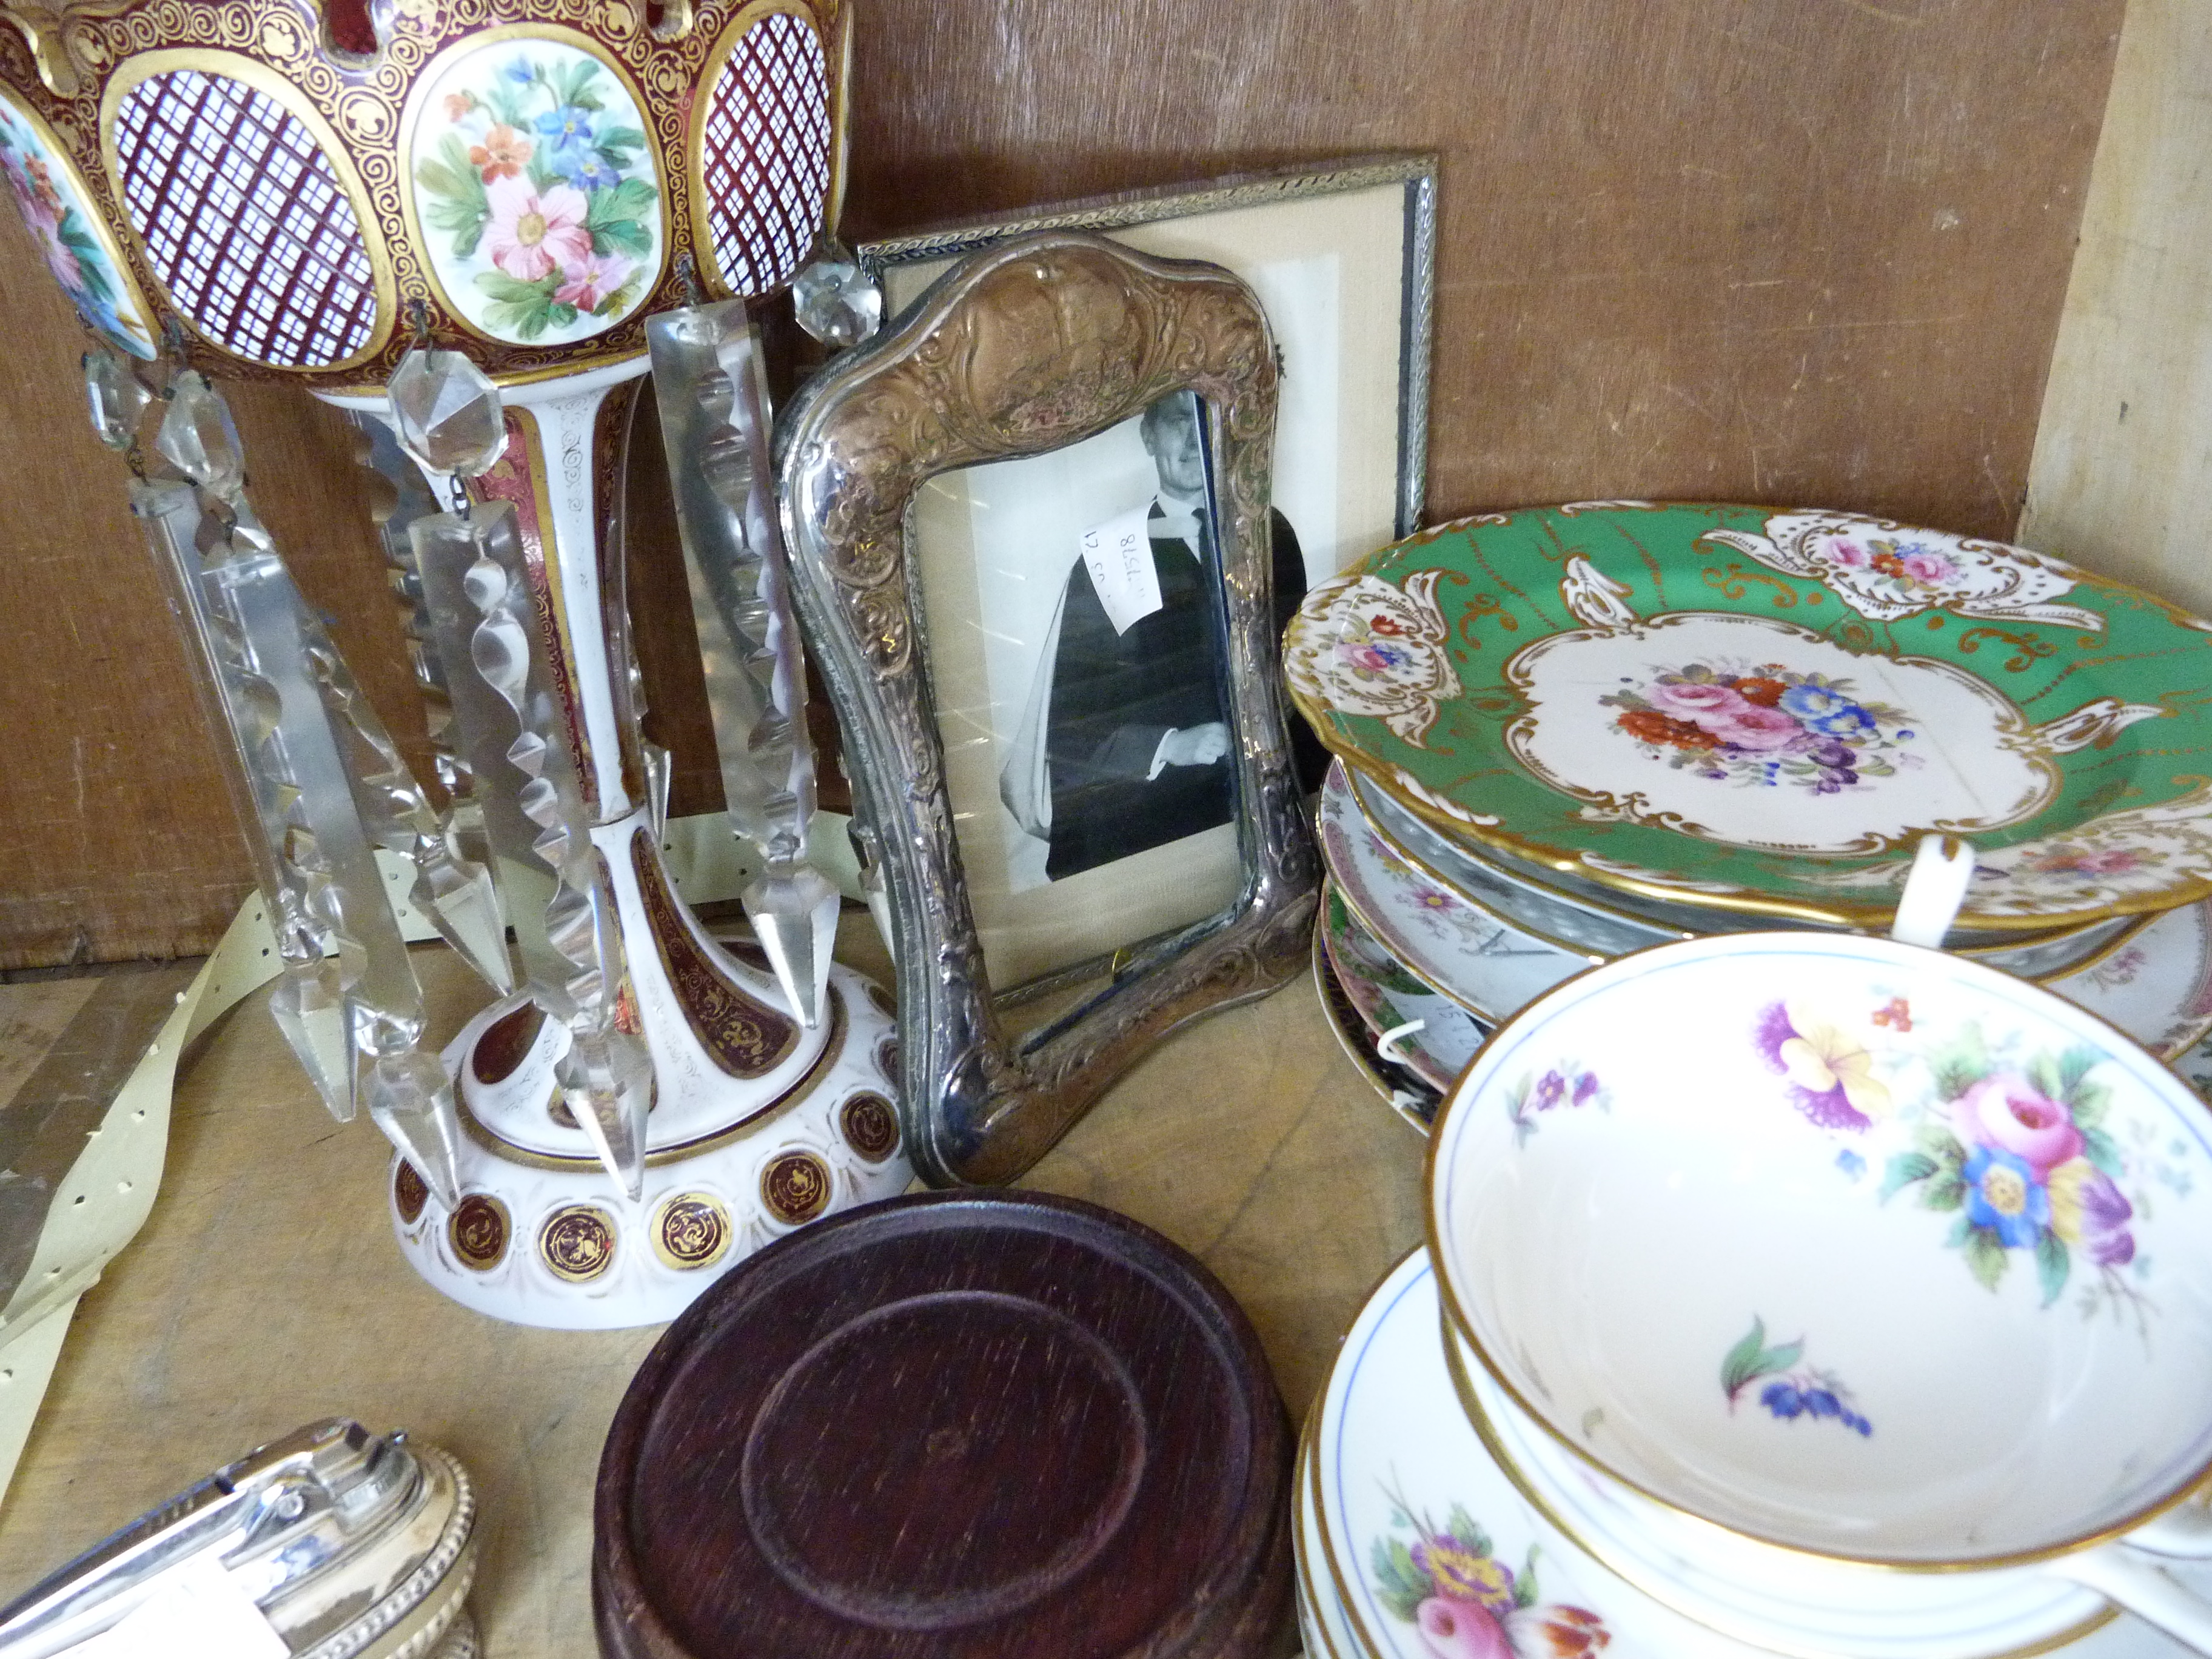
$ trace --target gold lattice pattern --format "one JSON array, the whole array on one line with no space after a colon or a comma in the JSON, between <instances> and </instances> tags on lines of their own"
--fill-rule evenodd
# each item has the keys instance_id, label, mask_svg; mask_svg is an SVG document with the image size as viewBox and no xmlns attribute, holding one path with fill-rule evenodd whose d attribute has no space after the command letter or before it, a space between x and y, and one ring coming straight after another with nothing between
<instances>
[{"instance_id":1,"label":"gold lattice pattern","mask_svg":"<svg viewBox=\"0 0 2212 1659\"><path fill-rule=\"evenodd\" d=\"M711 96L702 136L708 231L717 268L732 293L749 295L769 291L790 278L810 250L821 225L830 174L830 128L826 65L820 40L804 19L781 11L764 16L747 31L725 64Z\"/></svg>"},{"instance_id":2,"label":"gold lattice pattern","mask_svg":"<svg viewBox=\"0 0 2212 1659\"><path fill-rule=\"evenodd\" d=\"M269 96L242 82L190 70L152 76L133 88L117 109L115 137L125 206L174 304L210 340L240 356L283 367L319 367L350 357L367 346L376 320L374 283L361 226L326 158L302 123Z\"/></svg>"}]
</instances>

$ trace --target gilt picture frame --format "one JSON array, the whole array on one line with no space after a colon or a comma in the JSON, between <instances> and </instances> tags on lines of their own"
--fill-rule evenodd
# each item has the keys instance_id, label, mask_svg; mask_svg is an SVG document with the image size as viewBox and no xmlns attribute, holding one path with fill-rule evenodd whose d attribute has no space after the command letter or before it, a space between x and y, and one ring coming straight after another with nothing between
<instances>
[{"instance_id":1,"label":"gilt picture frame","mask_svg":"<svg viewBox=\"0 0 2212 1659\"><path fill-rule=\"evenodd\" d=\"M1152 258L1085 232L1051 231L1016 238L957 261L890 329L825 367L787 410L777 437L782 509L798 606L844 730L859 820L878 851L892 918L907 1143L922 1174L937 1182L1004 1182L1030 1167L1129 1064L1182 1022L1272 990L1304 971L1319 877L1280 692L1270 481L1277 368L1267 317L1252 289L1218 265ZM1005 824L1023 717L1013 697L994 694L980 640L990 631L989 515L972 505L1006 498L1000 483L977 493L976 477L1060 465L1016 490L1042 500L1134 441L1167 498L1171 450L1194 446L1203 484L1187 529L1164 538L1158 500L1124 518L1123 532L1163 590L1132 602L1136 622L1089 625L1102 647L1175 610L1166 590L1194 581L1218 696L1218 759L1175 758L1166 738L1149 757L1152 772L1215 766L1226 778L1228 823L1115 855L1026 888L971 880ZM1054 542L1036 552L1041 590L1065 589L1061 639L1075 638L1074 592L1091 593L1076 550ZM1125 903L1195 869L1179 902L1195 915ZM950 501L966 504L969 537L921 535ZM1042 987L1047 1017L1018 1031L1011 1010ZM1062 914L1077 919L1041 957L1032 934Z\"/></svg>"}]
</instances>

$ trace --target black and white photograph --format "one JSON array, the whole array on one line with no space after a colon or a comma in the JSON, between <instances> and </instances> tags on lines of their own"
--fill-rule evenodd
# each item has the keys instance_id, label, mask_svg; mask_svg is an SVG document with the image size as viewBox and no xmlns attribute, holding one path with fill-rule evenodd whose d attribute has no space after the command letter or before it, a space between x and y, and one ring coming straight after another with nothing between
<instances>
[{"instance_id":1,"label":"black and white photograph","mask_svg":"<svg viewBox=\"0 0 2212 1659\"><path fill-rule=\"evenodd\" d=\"M1101 955L1220 910L1240 882L1223 702L1218 566L1206 495L1203 410L1187 392L1067 449L940 477L918 493L911 535L964 870L996 982L1007 985ZM1432 176L1404 161L1331 174L1303 174L1025 217L1017 230L1066 219L1162 257L1209 259L1236 272L1258 296L1276 342L1279 372L1270 525L1274 618L1279 630L1310 586L1401 532L1419 514L1419 410L1425 403L1427 290L1424 259ZM862 247L893 313L916 298L955 256L999 239L986 227ZM1297 726L1301 782L1318 785L1322 754Z\"/></svg>"}]
</instances>

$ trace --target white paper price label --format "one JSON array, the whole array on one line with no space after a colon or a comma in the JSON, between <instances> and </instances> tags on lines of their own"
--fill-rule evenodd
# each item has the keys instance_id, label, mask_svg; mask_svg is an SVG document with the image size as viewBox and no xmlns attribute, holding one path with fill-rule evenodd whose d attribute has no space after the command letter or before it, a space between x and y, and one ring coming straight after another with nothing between
<instances>
[{"instance_id":1,"label":"white paper price label","mask_svg":"<svg viewBox=\"0 0 2212 1659\"><path fill-rule=\"evenodd\" d=\"M1163 601L1147 529L1150 504L1113 517L1085 532L1081 539L1082 555L1094 589L1117 635L1126 633L1133 623L1162 609Z\"/></svg>"},{"instance_id":2,"label":"white paper price label","mask_svg":"<svg viewBox=\"0 0 2212 1659\"><path fill-rule=\"evenodd\" d=\"M244 1590L212 1557L198 1557L179 1565L149 1598L106 1632L67 1650L64 1659L288 1659L290 1649Z\"/></svg>"}]
</instances>

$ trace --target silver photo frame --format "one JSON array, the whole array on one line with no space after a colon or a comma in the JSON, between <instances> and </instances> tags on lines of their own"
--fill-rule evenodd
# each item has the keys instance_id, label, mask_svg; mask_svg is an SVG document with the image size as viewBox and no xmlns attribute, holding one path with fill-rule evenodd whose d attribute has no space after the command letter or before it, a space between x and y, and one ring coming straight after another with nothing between
<instances>
[{"instance_id":1,"label":"silver photo frame","mask_svg":"<svg viewBox=\"0 0 2212 1659\"><path fill-rule=\"evenodd\" d=\"M1188 1019L1268 993L1304 971L1321 871L1291 762L1273 593L1277 542L1268 497L1278 367L1266 312L1244 283L1213 264L1154 258L1087 233L1055 231L1015 238L956 262L891 328L827 366L790 407L777 434L781 505L799 610L843 727L858 818L877 850L887 890L897 980L906 1146L933 1182L1006 1182L1028 1169L1132 1063ZM1062 454L1122 431L1185 392L1200 400L1206 532L1188 550L1205 573L1231 812L1227 825L1109 861L1012 898L1028 907L1084 909L1161 884L1147 872L1206 857L1215 839L1234 849L1232 890L1208 914L1151 933L1152 912L1113 910L1127 938L1091 938L1107 948L998 988L963 856L1006 811L1004 760L951 767L1004 748L1010 717L969 739L956 682L974 670L957 637L983 633L969 598L985 584L957 560L918 560L915 532L933 484ZM1054 546L1039 553L1045 583L1058 585L1079 555ZM1038 1021L1018 1032L1010 1018L1017 1004Z\"/></svg>"},{"instance_id":2,"label":"silver photo frame","mask_svg":"<svg viewBox=\"0 0 2212 1659\"><path fill-rule=\"evenodd\" d=\"M1157 257L1208 260L1234 272L1260 295L1282 354L1274 470L1278 504L1297 530L1307 557L1309 585L1333 574L1375 548L1411 534L1423 524L1433 319L1438 157L1419 154L1363 155L1221 178L1202 183L1098 196L860 244L854 252L862 269L883 291L885 317L895 317L958 258L1039 230L1089 230Z\"/></svg>"}]
</instances>

